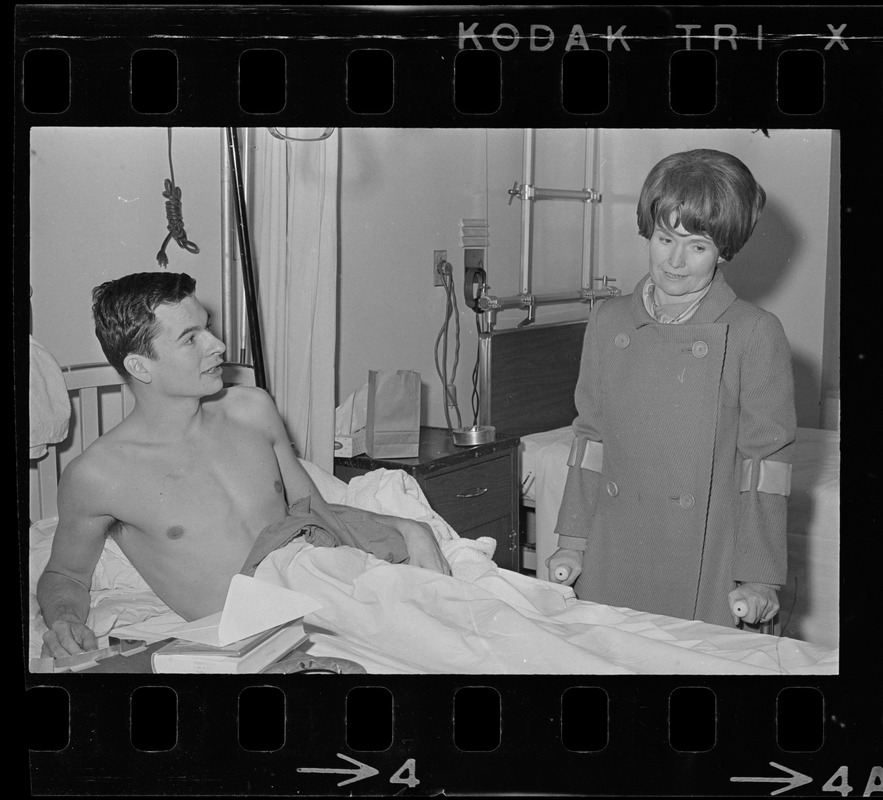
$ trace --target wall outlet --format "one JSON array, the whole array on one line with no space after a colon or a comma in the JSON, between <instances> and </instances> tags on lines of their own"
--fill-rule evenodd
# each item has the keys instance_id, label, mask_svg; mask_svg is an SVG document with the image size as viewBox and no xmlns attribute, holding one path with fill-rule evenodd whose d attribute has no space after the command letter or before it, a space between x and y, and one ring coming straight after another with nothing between
<instances>
[{"instance_id":1,"label":"wall outlet","mask_svg":"<svg viewBox=\"0 0 883 800\"><path fill-rule=\"evenodd\" d=\"M433 250L433 286L444 286L443 274L441 270L447 259L446 250Z\"/></svg>"}]
</instances>

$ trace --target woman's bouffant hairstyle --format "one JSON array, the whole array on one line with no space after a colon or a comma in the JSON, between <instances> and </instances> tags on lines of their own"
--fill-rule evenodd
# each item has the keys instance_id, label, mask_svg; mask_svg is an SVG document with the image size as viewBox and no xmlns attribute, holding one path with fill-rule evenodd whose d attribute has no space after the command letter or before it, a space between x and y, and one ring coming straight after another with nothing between
<instances>
[{"instance_id":1,"label":"woman's bouffant hairstyle","mask_svg":"<svg viewBox=\"0 0 883 800\"><path fill-rule=\"evenodd\" d=\"M107 360L123 378L129 379L128 373L124 365L124 359L131 353L156 358L153 344L157 326L155 310L160 304L175 304L195 293L196 281L188 275L165 272L148 272L132 274L102 284L92 290L92 310L95 323L95 332Z\"/></svg>"},{"instance_id":2,"label":"woman's bouffant hairstyle","mask_svg":"<svg viewBox=\"0 0 883 800\"><path fill-rule=\"evenodd\" d=\"M642 237L649 239L657 225L670 231L680 225L692 234L704 235L712 240L725 261L731 260L750 238L765 204L766 195L749 170L738 158L726 153L705 148L669 155L654 166L644 182L637 209L638 230Z\"/></svg>"}]
</instances>

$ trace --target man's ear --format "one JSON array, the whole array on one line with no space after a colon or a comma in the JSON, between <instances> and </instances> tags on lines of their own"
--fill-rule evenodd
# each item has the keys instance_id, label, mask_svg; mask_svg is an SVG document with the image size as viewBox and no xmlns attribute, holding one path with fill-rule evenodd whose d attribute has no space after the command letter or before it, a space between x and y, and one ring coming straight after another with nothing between
<instances>
[{"instance_id":1,"label":"man's ear","mask_svg":"<svg viewBox=\"0 0 883 800\"><path fill-rule=\"evenodd\" d=\"M133 376L136 380L146 384L151 382L152 378L149 367L144 357L134 354L130 354L124 360L124 365L128 373Z\"/></svg>"}]
</instances>

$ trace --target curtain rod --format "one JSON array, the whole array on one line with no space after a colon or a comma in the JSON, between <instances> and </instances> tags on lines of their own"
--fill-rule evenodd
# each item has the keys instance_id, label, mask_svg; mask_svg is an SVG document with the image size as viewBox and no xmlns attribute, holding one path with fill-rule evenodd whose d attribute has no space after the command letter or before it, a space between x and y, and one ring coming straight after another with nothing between
<instances>
[{"instance_id":1,"label":"curtain rod","mask_svg":"<svg viewBox=\"0 0 883 800\"><path fill-rule=\"evenodd\" d=\"M322 135L315 137L307 137L301 138L287 135L279 132L278 128L274 127L267 127L268 132L275 138L285 141L299 141L303 142L318 141L322 141L330 137L333 133L335 129L334 127L326 127Z\"/></svg>"}]
</instances>

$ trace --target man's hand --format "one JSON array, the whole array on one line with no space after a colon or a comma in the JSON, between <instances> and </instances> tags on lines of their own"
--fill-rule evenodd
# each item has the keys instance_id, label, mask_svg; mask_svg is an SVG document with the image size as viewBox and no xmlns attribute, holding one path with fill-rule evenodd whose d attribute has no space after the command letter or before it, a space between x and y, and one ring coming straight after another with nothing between
<instances>
[{"instance_id":1,"label":"man's hand","mask_svg":"<svg viewBox=\"0 0 883 800\"><path fill-rule=\"evenodd\" d=\"M741 618L734 613L733 617L736 624L741 620L749 624L765 623L773 619L779 610L779 602L777 592L777 587L759 583L744 583L728 593L728 599L731 610L736 603L741 601L747 608L747 613Z\"/></svg>"},{"instance_id":2,"label":"man's hand","mask_svg":"<svg viewBox=\"0 0 883 800\"><path fill-rule=\"evenodd\" d=\"M56 620L43 636L42 657L60 658L98 649L98 642L93 631L83 623L64 620Z\"/></svg>"},{"instance_id":3,"label":"man's hand","mask_svg":"<svg viewBox=\"0 0 883 800\"><path fill-rule=\"evenodd\" d=\"M573 585L582 570L583 552L577 550L559 549L545 561L549 571L550 581L567 585Z\"/></svg>"},{"instance_id":4,"label":"man's hand","mask_svg":"<svg viewBox=\"0 0 883 800\"><path fill-rule=\"evenodd\" d=\"M395 527L403 537L409 556L409 564L438 572L447 575L451 574L450 566L442 554L439 545L431 528L428 524L414 520L402 519L396 519Z\"/></svg>"}]
</instances>

